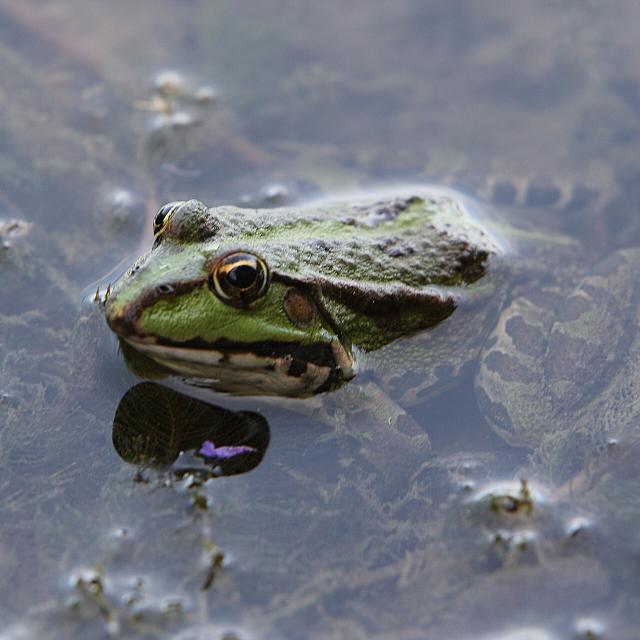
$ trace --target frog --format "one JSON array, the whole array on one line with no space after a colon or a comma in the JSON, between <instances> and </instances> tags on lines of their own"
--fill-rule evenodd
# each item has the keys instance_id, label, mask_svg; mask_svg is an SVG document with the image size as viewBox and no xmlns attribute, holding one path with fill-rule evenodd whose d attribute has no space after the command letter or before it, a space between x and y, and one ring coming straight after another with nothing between
<instances>
[{"instance_id":1,"label":"frog","mask_svg":"<svg viewBox=\"0 0 640 640\"><path fill-rule=\"evenodd\" d=\"M491 256L499 257L499 243L454 200L443 196L426 200L418 195L369 201L336 201L300 209L284 208L265 211L227 207L210 209L196 200L165 205L155 219L155 245L114 285L105 307L107 323L130 346L169 369L187 377L206 379L218 390L240 394L303 397L335 389L355 377L360 353L371 353L402 336L432 327L449 317L484 274Z\"/></svg>"},{"instance_id":2,"label":"frog","mask_svg":"<svg viewBox=\"0 0 640 640\"><path fill-rule=\"evenodd\" d=\"M634 275L640 255L636 248L617 252L600 266L573 267L584 250L576 240L506 220L497 210L490 215L476 202L452 189L419 185L395 190L326 198L301 206L262 210L223 206L211 208L196 200L173 202L161 207L154 221L154 245L117 281L105 306L106 321L132 359L143 357L168 372L230 394L283 396L304 399L361 381L365 403L382 392L404 409L426 401L465 372L475 369L475 390L480 410L497 434L511 445L531 448L548 463L564 447L581 440L582 455L594 448L586 442L602 431L577 427L570 414L593 387L581 385L586 376L593 383L613 369L633 334L620 325L634 299ZM383 403L389 423L409 414ZM595 401L601 406L620 405L609 392ZM575 460L576 471L584 461Z\"/></svg>"}]
</instances>

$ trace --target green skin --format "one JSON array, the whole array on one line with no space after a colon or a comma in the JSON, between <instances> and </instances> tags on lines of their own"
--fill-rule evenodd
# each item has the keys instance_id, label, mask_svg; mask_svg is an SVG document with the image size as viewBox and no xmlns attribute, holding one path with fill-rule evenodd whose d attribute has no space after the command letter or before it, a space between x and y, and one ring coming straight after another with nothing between
<instances>
[{"instance_id":1,"label":"green skin","mask_svg":"<svg viewBox=\"0 0 640 640\"><path fill-rule=\"evenodd\" d=\"M456 193L417 188L399 196L386 194L322 202L299 208L252 210L224 207L209 209L195 200L179 204L167 218L153 248L119 280L106 304L107 323L122 338L124 354L137 371L171 373L203 379L213 388L238 394L306 397L341 386L363 368L373 372L377 387L368 382L346 396L346 408L364 407L371 419L382 414L397 423L411 418L400 408L421 402L472 364L476 369L476 387L480 408L499 435L511 444L533 448L535 459L559 480L582 468L587 457L639 420L637 406L626 399L637 396L640 341L634 319L640 316L640 249L620 250L599 265L588 265L578 243L529 230L524 231L470 215ZM234 306L222 301L208 280L222 258L235 252L255 254L268 266L269 276L260 296L248 304ZM425 431L413 424L414 439ZM415 446L409 437L404 452ZM378 437L386 438L390 431L382 429Z\"/></svg>"}]
</instances>

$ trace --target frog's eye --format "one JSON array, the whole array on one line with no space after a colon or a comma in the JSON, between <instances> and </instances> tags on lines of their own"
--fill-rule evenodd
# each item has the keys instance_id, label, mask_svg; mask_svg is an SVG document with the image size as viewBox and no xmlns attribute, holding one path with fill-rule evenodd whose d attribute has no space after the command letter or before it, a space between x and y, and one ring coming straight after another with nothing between
<instances>
[{"instance_id":1,"label":"frog's eye","mask_svg":"<svg viewBox=\"0 0 640 640\"><path fill-rule=\"evenodd\" d=\"M172 214L183 202L170 202L161 207L155 217L153 223L153 232L155 237L158 237L162 232L168 223Z\"/></svg>"},{"instance_id":2,"label":"frog's eye","mask_svg":"<svg viewBox=\"0 0 640 640\"><path fill-rule=\"evenodd\" d=\"M265 262L256 255L242 252L235 252L218 259L214 265L208 281L210 290L223 302L232 306L246 307L266 293L269 285L269 271Z\"/></svg>"}]
</instances>

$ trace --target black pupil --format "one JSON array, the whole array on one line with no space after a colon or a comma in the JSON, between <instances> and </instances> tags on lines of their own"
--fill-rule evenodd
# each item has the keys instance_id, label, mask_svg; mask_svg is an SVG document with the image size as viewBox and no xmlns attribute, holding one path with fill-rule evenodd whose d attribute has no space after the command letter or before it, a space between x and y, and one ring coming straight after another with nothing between
<instances>
[{"instance_id":1,"label":"black pupil","mask_svg":"<svg viewBox=\"0 0 640 640\"><path fill-rule=\"evenodd\" d=\"M154 229L158 230L161 228L165 221L166 216L170 213L173 208L175 207L176 203L168 203L161 207L156 216L154 220Z\"/></svg>"},{"instance_id":2,"label":"black pupil","mask_svg":"<svg viewBox=\"0 0 640 640\"><path fill-rule=\"evenodd\" d=\"M235 287L242 289L246 289L250 287L255 283L257 276L257 271L255 267L247 265L239 265L228 272L227 277L230 284Z\"/></svg>"},{"instance_id":3,"label":"black pupil","mask_svg":"<svg viewBox=\"0 0 640 640\"><path fill-rule=\"evenodd\" d=\"M162 208L159 213L156 216L154 222L154 227L157 228L161 227L163 223L165 215L167 214L165 212Z\"/></svg>"}]
</instances>

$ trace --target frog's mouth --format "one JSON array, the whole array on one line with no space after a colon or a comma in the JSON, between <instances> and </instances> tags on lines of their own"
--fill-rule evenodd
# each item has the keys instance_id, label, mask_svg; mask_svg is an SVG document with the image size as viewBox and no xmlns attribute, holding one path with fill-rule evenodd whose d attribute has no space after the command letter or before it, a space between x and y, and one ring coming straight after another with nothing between
<instances>
[{"instance_id":1,"label":"frog's mouth","mask_svg":"<svg viewBox=\"0 0 640 640\"><path fill-rule=\"evenodd\" d=\"M355 376L354 358L339 341L306 344L271 341L244 343L221 339L211 343L198 339L181 342L151 336L141 337L126 336L122 338L135 349L156 362L181 375L198 379L198 384L240 395L279 395L293 397L306 397L338 387Z\"/></svg>"}]
</instances>

